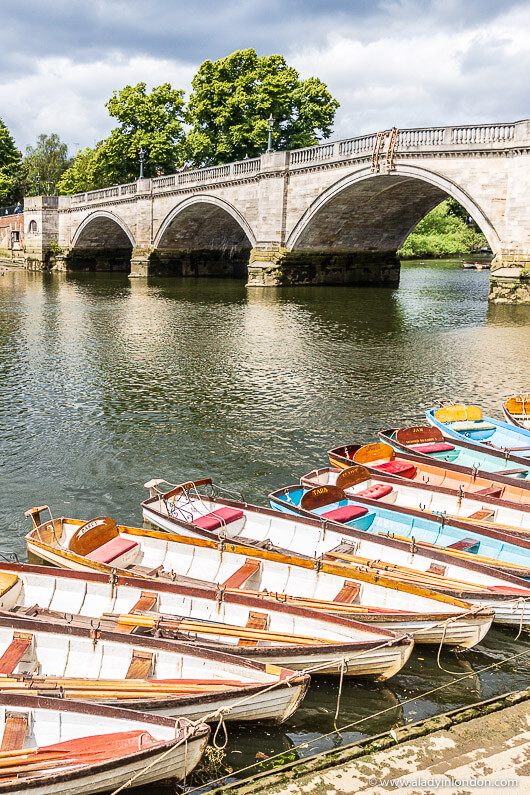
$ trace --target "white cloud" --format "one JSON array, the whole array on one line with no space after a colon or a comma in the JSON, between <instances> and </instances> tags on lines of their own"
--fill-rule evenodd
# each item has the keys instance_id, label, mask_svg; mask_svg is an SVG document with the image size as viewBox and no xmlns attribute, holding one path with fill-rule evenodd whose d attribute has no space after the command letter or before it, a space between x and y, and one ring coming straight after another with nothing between
<instances>
[{"instance_id":1,"label":"white cloud","mask_svg":"<svg viewBox=\"0 0 530 795\"><path fill-rule=\"evenodd\" d=\"M147 56L127 58L117 55L113 55L107 59L89 63L76 63L68 58L50 57L40 59L34 72L6 81L0 87L0 106L3 110L3 119L13 134L19 148L24 149L27 144L33 144L38 134L56 132L73 149L76 143L82 148L92 145L106 136L116 123L108 114L105 104L115 90L129 84L144 82L150 87L168 82L175 88L188 89L195 70L193 66L181 64L176 61Z\"/></svg>"},{"instance_id":2,"label":"white cloud","mask_svg":"<svg viewBox=\"0 0 530 795\"><path fill-rule=\"evenodd\" d=\"M495 6L495 14L481 17L474 5L456 0L442 0L427 5L416 0L387 0L363 19L343 11L338 17L328 16L323 24L310 34L313 11L307 10L297 36L293 36L290 51L284 49L287 60L298 68L302 76L318 75L341 103L336 119L334 138L347 137L393 126L406 127L516 120L527 116L530 103L530 51L527 44L530 31L530 4L515 5L505 11L489 0L483 0L482 10ZM21 61L26 72L17 74L8 59L0 86L0 114L22 149L42 132L57 132L70 145L88 146L106 136L114 124L103 105L115 89L142 81L153 87L167 81L189 92L191 80L206 50L210 51L215 42L202 30L200 15L193 14L197 32L196 61L175 42L175 58L151 44L146 55L126 55L123 41L112 51L92 52L84 63L77 62L75 56L30 56ZM252 34L244 24L239 35L239 48L253 46ZM278 41L272 39L257 47L261 52L277 52ZM221 41L227 31L219 27ZM282 28L281 13L276 24Z\"/></svg>"},{"instance_id":3,"label":"white cloud","mask_svg":"<svg viewBox=\"0 0 530 795\"><path fill-rule=\"evenodd\" d=\"M530 52L528 48L528 35L530 31L530 8L510 11L502 18L481 26L458 32L443 30L427 35L413 28L409 35L392 35L392 26L387 34L368 42L341 33L330 36L325 46L311 47L291 54L290 59L303 76L317 75L326 82L333 95L339 99L341 106L336 118L335 137L343 137L383 129L393 126L406 127L516 120L527 116L530 103Z\"/></svg>"}]
</instances>

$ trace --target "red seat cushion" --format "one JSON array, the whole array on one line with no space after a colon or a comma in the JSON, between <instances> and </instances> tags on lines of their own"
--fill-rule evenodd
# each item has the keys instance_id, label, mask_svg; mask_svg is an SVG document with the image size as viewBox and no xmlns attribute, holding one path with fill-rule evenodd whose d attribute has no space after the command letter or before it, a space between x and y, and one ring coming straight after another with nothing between
<instances>
[{"instance_id":1,"label":"red seat cushion","mask_svg":"<svg viewBox=\"0 0 530 795\"><path fill-rule=\"evenodd\" d=\"M393 491L393 487L391 485L380 483L381 484L376 484L362 491L356 493L356 496L361 497L372 499L379 499L385 496Z\"/></svg>"},{"instance_id":2,"label":"red seat cushion","mask_svg":"<svg viewBox=\"0 0 530 795\"><path fill-rule=\"evenodd\" d=\"M235 509L228 507L221 507L215 511L203 516L197 518L193 520L193 524L203 529L210 531L217 529L223 525L228 524L244 517L243 510Z\"/></svg>"},{"instance_id":3,"label":"red seat cushion","mask_svg":"<svg viewBox=\"0 0 530 795\"><path fill-rule=\"evenodd\" d=\"M134 540L123 538L119 536L112 539L86 555L85 557L90 560L101 563L109 563L121 555L139 545Z\"/></svg>"},{"instance_id":4,"label":"red seat cushion","mask_svg":"<svg viewBox=\"0 0 530 795\"><path fill-rule=\"evenodd\" d=\"M433 453L454 450L455 446L451 444L444 442L438 442L432 443L412 446L409 449L420 452L427 453Z\"/></svg>"},{"instance_id":5,"label":"red seat cushion","mask_svg":"<svg viewBox=\"0 0 530 795\"><path fill-rule=\"evenodd\" d=\"M391 461L376 465L375 468L386 473L399 475L408 478L412 478L416 473L416 467L409 462L393 460Z\"/></svg>"},{"instance_id":6,"label":"red seat cushion","mask_svg":"<svg viewBox=\"0 0 530 795\"><path fill-rule=\"evenodd\" d=\"M347 505L332 510L321 515L322 518L324 518L343 523L356 519L368 513L368 509L364 507L352 505Z\"/></svg>"}]
</instances>

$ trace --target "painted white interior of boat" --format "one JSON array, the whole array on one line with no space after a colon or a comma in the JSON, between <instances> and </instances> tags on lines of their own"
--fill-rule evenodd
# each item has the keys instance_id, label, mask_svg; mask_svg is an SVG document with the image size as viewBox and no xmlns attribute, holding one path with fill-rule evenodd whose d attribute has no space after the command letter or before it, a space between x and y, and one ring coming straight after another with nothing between
<instances>
[{"instance_id":1,"label":"painted white interior of boat","mask_svg":"<svg viewBox=\"0 0 530 795\"><path fill-rule=\"evenodd\" d=\"M28 714L28 726L22 747L30 748L58 743L90 736L144 729L155 739L161 741L175 739L175 729L170 726L162 726L151 723L141 723L137 720L122 718L114 718L98 715L96 721L94 715L67 711L34 708L28 709L17 707L15 711ZM0 731L2 735L6 717L6 710L11 712L13 708L0 705Z\"/></svg>"},{"instance_id":2,"label":"painted white interior of boat","mask_svg":"<svg viewBox=\"0 0 530 795\"><path fill-rule=\"evenodd\" d=\"M124 679L132 659L134 648L134 642L119 643L111 640L99 640L95 644L90 638L38 631L31 631L33 642L13 671L19 674L25 673L40 676L67 677L80 677L92 679ZM278 677L263 670L246 668L238 664L200 656L187 655L175 650L150 649L142 644L141 649L153 652L153 664L148 678L156 680L177 678L204 679L237 679L243 682L269 684L276 681ZM0 626L0 656L13 641L13 629ZM17 631L26 631L20 623Z\"/></svg>"},{"instance_id":3,"label":"painted white interior of boat","mask_svg":"<svg viewBox=\"0 0 530 795\"><path fill-rule=\"evenodd\" d=\"M113 587L109 584L66 579L57 576L23 572L18 575L18 581L0 597L0 609L11 610L16 606L30 607L34 605L68 615L72 614L90 617L100 617L105 613L128 614L140 598L142 592L150 589L147 584L140 588L124 585ZM271 609L265 604L258 608L269 616L267 630L289 635L301 635L311 638L321 638L330 642L345 643L384 640L389 637L386 632L369 631L361 624L350 623L347 629L336 625L323 615L310 618ZM205 598L160 592L152 612L169 616L183 616L245 627L251 613L257 608ZM224 642L228 645L237 645L239 638L199 632L194 630L193 634L210 641ZM435 608L444 607L446 612L464 612L459 608L452 608L434 601ZM276 645L266 640L258 641L258 647ZM343 581L338 578L335 590ZM423 599L431 608L431 600ZM335 575L328 575L331 580Z\"/></svg>"}]
</instances>

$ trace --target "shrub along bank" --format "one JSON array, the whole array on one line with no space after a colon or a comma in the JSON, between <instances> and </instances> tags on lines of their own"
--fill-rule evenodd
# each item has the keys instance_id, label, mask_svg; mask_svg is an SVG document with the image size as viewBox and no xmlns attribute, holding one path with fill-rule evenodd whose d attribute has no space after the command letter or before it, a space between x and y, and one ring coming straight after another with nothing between
<instances>
[{"instance_id":1,"label":"shrub along bank","mask_svg":"<svg viewBox=\"0 0 530 795\"><path fill-rule=\"evenodd\" d=\"M431 258L470 254L488 245L485 237L474 223L468 224L466 211L455 200L447 199L437 206L420 221L398 252L399 257L405 259L412 259L422 257L431 257Z\"/></svg>"}]
</instances>

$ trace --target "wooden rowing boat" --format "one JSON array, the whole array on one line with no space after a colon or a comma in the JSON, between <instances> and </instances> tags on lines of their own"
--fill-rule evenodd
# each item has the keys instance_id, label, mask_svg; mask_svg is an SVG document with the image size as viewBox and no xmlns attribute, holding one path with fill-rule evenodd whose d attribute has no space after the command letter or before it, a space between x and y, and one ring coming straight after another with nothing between
<instances>
[{"instance_id":1,"label":"wooden rowing boat","mask_svg":"<svg viewBox=\"0 0 530 795\"><path fill-rule=\"evenodd\" d=\"M529 585L519 577L502 574L490 566L476 563L473 555L465 552L428 549L416 541L393 538L388 535L376 536L334 522L302 517L292 518L271 509L245 505L245 517L262 535L253 548L247 539L238 538L236 544L217 538L209 540L171 533L117 526L119 537L132 543L132 557L120 556L105 564L71 550L71 542L77 530L88 525L78 520L62 518L40 523L40 513L31 512L35 528L26 536L29 559L45 561L61 567L84 571L91 570L175 581L183 577L190 578L198 585L206 581L217 583L226 588L241 588L258 581L260 566L247 566L243 555L254 559L279 561L283 566L283 575L279 582L295 582L292 566L302 568L294 594L299 596L311 569L323 570L362 582L362 588L378 585L390 588L386 609L396 606L397 591L406 599L411 595L431 596L431 592L438 592L438 599L454 606L454 598L466 600L476 606L495 610L495 620L507 624L530 621L529 612L524 610L524 601L530 594ZM182 520L175 520L170 524L161 507L166 503L157 499L149 501L150 511L169 527L188 529ZM290 537L294 547L301 543L307 553L279 550L278 541ZM337 554L344 543L354 551L359 562ZM281 590L276 580L269 589L275 593ZM234 501L224 500L218 504L235 505ZM339 568L328 568L339 559ZM421 583L426 574L430 584ZM528 575L528 569L515 569ZM368 604L375 604L371 595ZM237 553L237 559L227 553ZM417 576L411 583L411 573Z\"/></svg>"},{"instance_id":2,"label":"wooden rowing boat","mask_svg":"<svg viewBox=\"0 0 530 795\"><path fill-rule=\"evenodd\" d=\"M96 621L89 627L81 627L72 622L66 625L3 614L0 618L0 692L33 693L85 700L167 716L200 720L221 710L226 711L225 720L252 721L270 720L281 723L295 711L310 684L308 675L183 643L138 635L130 636L101 629Z\"/></svg>"},{"instance_id":3,"label":"wooden rowing boat","mask_svg":"<svg viewBox=\"0 0 530 795\"><path fill-rule=\"evenodd\" d=\"M383 442L389 445L401 455L407 456L406 460L423 461L431 461L436 467L440 467L450 473L457 473L465 478L470 475L472 485L478 477L509 487L501 492L501 498L514 503L525 502L530 499L530 461L511 455L505 455L501 451L479 447L468 441L457 440L442 433L440 429L433 426L416 426L408 428L390 429L379 432L379 436ZM455 477L455 488L459 487L462 478Z\"/></svg>"},{"instance_id":4,"label":"wooden rowing boat","mask_svg":"<svg viewBox=\"0 0 530 795\"><path fill-rule=\"evenodd\" d=\"M462 404L453 404L425 411L428 422L458 439L467 439L482 447L489 447L506 452L507 454L514 453L525 459L530 458L530 430L483 415L482 410L478 406Z\"/></svg>"},{"instance_id":5,"label":"wooden rowing boat","mask_svg":"<svg viewBox=\"0 0 530 795\"><path fill-rule=\"evenodd\" d=\"M530 430L530 394L521 394L510 396L503 404L503 412L507 422L525 430Z\"/></svg>"},{"instance_id":6,"label":"wooden rowing boat","mask_svg":"<svg viewBox=\"0 0 530 795\"><path fill-rule=\"evenodd\" d=\"M348 677L368 676L383 680L395 674L406 662L412 649L412 640L375 624L363 624L356 620L354 612L347 618L315 611L310 608L240 593L220 595L219 588L166 582L159 579L147 586L144 580L131 578L112 585L107 576L88 572L76 572L9 563L0 572L0 611L12 611L17 617L71 625L90 626L97 621L106 629L131 635L132 641L137 634L167 638L268 663L296 670L317 666L322 674L340 674L345 661ZM456 611L449 615L464 614L464 608ZM348 589L342 586L345 597Z\"/></svg>"},{"instance_id":7,"label":"wooden rowing boat","mask_svg":"<svg viewBox=\"0 0 530 795\"><path fill-rule=\"evenodd\" d=\"M346 444L336 447L327 452L331 465L340 469L345 469L354 465L362 465L375 475L413 482L444 493L473 498L478 498L490 505L523 508L530 505L530 483L504 483L493 476L443 462L427 460L414 453L400 449L396 452L390 443L384 441L365 445ZM426 434L421 433L420 438L425 438Z\"/></svg>"},{"instance_id":8,"label":"wooden rowing boat","mask_svg":"<svg viewBox=\"0 0 530 795\"><path fill-rule=\"evenodd\" d=\"M456 492L452 489L426 484L418 480L379 474L376 467L368 468L357 463L348 468L329 467L317 469L301 477L300 483L309 489L324 485L334 486L339 485L349 499L371 507L384 506L391 509L399 509L416 516L445 516L445 522L465 532L471 530L487 535L489 530L496 531L493 536L511 542L515 533L530 539L530 504L514 505L492 497L488 500L474 492Z\"/></svg>"},{"instance_id":9,"label":"wooden rowing boat","mask_svg":"<svg viewBox=\"0 0 530 795\"><path fill-rule=\"evenodd\" d=\"M166 779L181 780L198 764L208 740L210 728L204 724L192 725L189 721L145 714L123 709L22 694L11 693L6 690L1 694L0 713L0 730L2 737L0 756L0 792L23 793L34 795L80 795L114 790L134 778L135 786L146 786Z\"/></svg>"}]
</instances>

